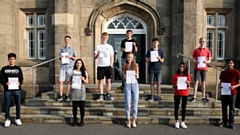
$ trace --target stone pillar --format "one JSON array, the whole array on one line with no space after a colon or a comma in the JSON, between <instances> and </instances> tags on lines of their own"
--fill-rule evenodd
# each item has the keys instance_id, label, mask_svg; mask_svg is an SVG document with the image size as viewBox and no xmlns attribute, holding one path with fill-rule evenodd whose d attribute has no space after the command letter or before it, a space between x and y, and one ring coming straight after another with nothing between
<instances>
[{"instance_id":1,"label":"stone pillar","mask_svg":"<svg viewBox=\"0 0 240 135\"><path fill-rule=\"evenodd\" d=\"M236 59L237 59L236 65L237 63L237 68L240 69L240 45L239 47L240 43L240 1L237 1L236 4L236 24L235 22L237 30L236 31L236 46L235 46L237 51L236 52L236 57L237 55Z\"/></svg>"},{"instance_id":2,"label":"stone pillar","mask_svg":"<svg viewBox=\"0 0 240 135\"><path fill-rule=\"evenodd\" d=\"M1 14L0 15L0 45L1 43L0 56L1 61L0 63L0 67L4 66L8 63L7 60L7 54L11 52L16 53L15 44L15 19L14 6L14 2L11 0L1 0L0 3Z\"/></svg>"},{"instance_id":3,"label":"stone pillar","mask_svg":"<svg viewBox=\"0 0 240 135\"><path fill-rule=\"evenodd\" d=\"M171 7L171 14L172 12L171 23L172 26L171 31L171 45L170 54L169 56L171 60L170 61L171 68L170 72L171 75L175 73L178 67L179 62L183 61L183 58L181 57L177 58L177 53L181 53L184 54L183 47L184 49L184 44L183 40L184 36L183 30L184 20L184 3L178 0L172 0Z\"/></svg>"},{"instance_id":4,"label":"stone pillar","mask_svg":"<svg viewBox=\"0 0 240 135\"><path fill-rule=\"evenodd\" d=\"M50 4L51 8L49 9L54 9L49 13L51 13L52 21L50 30L51 28L51 33L50 35L53 40L50 41L49 53L53 54L52 58L57 57L59 56L59 52L61 47L65 45L64 41L64 37L69 34L72 38L71 42L71 46L75 48L78 56L79 58L80 52L80 48L79 27L79 23L80 5L80 1L78 0L51 0ZM58 83L58 77L60 66L60 60L56 60L54 64L51 65L51 78L56 78L51 82L54 83Z\"/></svg>"}]
</instances>

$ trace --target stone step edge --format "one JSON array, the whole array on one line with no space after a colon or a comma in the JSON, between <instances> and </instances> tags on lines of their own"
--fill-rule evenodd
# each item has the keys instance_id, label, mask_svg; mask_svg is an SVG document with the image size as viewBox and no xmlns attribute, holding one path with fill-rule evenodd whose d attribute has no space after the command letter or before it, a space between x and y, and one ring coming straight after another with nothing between
<instances>
[{"instance_id":1,"label":"stone step edge","mask_svg":"<svg viewBox=\"0 0 240 135\"><path fill-rule=\"evenodd\" d=\"M64 115L60 116L52 115L46 115L40 114L42 115L21 115L21 119L23 123L71 123L72 121L72 116L70 115ZM85 119L85 123L96 124L121 124L126 123L126 119L125 116L85 116L84 121ZM175 121L173 116L169 117L165 116L151 116L145 117L139 116L137 119L137 123L140 124L173 124L176 122ZM197 124L217 124L221 122L221 117L212 117L197 116L193 117L191 116L187 116L185 122L188 124L196 125ZM240 116L236 116L235 119L235 124L240 124ZM0 120L2 121L6 120L5 119L3 115L0 115ZM12 116L11 119L12 122L14 122L15 118L15 116ZM181 118L180 116L179 119Z\"/></svg>"},{"instance_id":2,"label":"stone step edge","mask_svg":"<svg viewBox=\"0 0 240 135\"><path fill-rule=\"evenodd\" d=\"M55 106L35 106L37 107L31 106L21 106L21 109L39 109L37 110L42 109L64 109L62 110L70 109L71 111L72 107L68 107L64 106L63 107ZM125 108L108 107L85 107L85 110L114 110L112 111L117 110L125 110ZM212 109L206 108L198 108L188 107L187 106L186 111L200 111L198 110L203 111L217 111L217 110L221 111L223 109L219 108L210 108ZM145 111L154 111L158 110L161 111L168 110L166 111L173 110L175 109L170 107L158 108L144 108L138 107L138 110ZM235 107L235 111L240 111L240 109L236 108ZM15 107L11 107L10 109L14 109L17 107L13 106ZM178 109L181 110L181 108Z\"/></svg>"}]
</instances>

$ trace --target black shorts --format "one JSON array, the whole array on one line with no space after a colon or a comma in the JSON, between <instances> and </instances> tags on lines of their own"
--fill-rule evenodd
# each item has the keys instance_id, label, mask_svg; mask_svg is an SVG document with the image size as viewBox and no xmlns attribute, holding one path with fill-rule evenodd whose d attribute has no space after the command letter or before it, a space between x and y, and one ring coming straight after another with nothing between
<instances>
[{"instance_id":1,"label":"black shorts","mask_svg":"<svg viewBox=\"0 0 240 135\"><path fill-rule=\"evenodd\" d=\"M201 81L206 81L207 70L198 70L194 69L194 81L200 81L200 77L201 77Z\"/></svg>"},{"instance_id":2,"label":"black shorts","mask_svg":"<svg viewBox=\"0 0 240 135\"><path fill-rule=\"evenodd\" d=\"M113 78L112 77L112 70L111 66L107 66L109 67L98 67L97 70L97 79L100 80L104 79L104 75L106 78L107 79Z\"/></svg>"}]
</instances>

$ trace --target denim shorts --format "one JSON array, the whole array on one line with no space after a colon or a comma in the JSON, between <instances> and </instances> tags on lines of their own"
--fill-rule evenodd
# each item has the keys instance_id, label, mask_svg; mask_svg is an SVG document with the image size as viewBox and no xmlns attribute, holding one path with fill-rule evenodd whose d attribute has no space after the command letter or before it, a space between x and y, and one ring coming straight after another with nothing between
<instances>
[{"instance_id":1,"label":"denim shorts","mask_svg":"<svg viewBox=\"0 0 240 135\"><path fill-rule=\"evenodd\" d=\"M60 69L59 77L59 81L62 82L67 81L68 82L70 78L70 74L73 69L72 68L67 70Z\"/></svg>"},{"instance_id":2,"label":"denim shorts","mask_svg":"<svg viewBox=\"0 0 240 135\"><path fill-rule=\"evenodd\" d=\"M150 70L149 73L150 83L157 82L162 82L162 70Z\"/></svg>"}]
</instances>

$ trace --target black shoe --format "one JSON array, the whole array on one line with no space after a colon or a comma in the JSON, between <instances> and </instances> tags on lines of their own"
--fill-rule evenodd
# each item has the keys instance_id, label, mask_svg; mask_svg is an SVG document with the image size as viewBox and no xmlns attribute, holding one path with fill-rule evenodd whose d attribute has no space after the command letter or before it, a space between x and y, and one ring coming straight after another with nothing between
<instances>
[{"instance_id":1,"label":"black shoe","mask_svg":"<svg viewBox=\"0 0 240 135\"><path fill-rule=\"evenodd\" d=\"M196 98L193 97L190 101L192 102L196 102L197 101Z\"/></svg>"},{"instance_id":2,"label":"black shoe","mask_svg":"<svg viewBox=\"0 0 240 135\"><path fill-rule=\"evenodd\" d=\"M74 128L76 126L77 120L78 119L74 118L72 125Z\"/></svg>"},{"instance_id":3,"label":"black shoe","mask_svg":"<svg viewBox=\"0 0 240 135\"><path fill-rule=\"evenodd\" d=\"M65 96L65 101L70 101L69 96Z\"/></svg>"},{"instance_id":4,"label":"black shoe","mask_svg":"<svg viewBox=\"0 0 240 135\"><path fill-rule=\"evenodd\" d=\"M105 97L105 100L112 100L112 99L109 93L107 93Z\"/></svg>"},{"instance_id":5,"label":"black shoe","mask_svg":"<svg viewBox=\"0 0 240 135\"><path fill-rule=\"evenodd\" d=\"M104 96L101 94L99 98L95 100L98 101L103 101L104 100Z\"/></svg>"},{"instance_id":6,"label":"black shoe","mask_svg":"<svg viewBox=\"0 0 240 135\"><path fill-rule=\"evenodd\" d=\"M148 100L149 102L153 102L154 100L154 96L151 96Z\"/></svg>"},{"instance_id":7,"label":"black shoe","mask_svg":"<svg viewBox=\"0 0 240 135\"><path fill-rule=\"evenodd\" d=\"M124 88L124 86L122 85L119 87L117 88L123 90Z\"/></svg>"},{"instance_id":8,"label":"black shoe","mask_svg":"<svg viewBox=\"0 0 240 135\"><path fill-rule=\"evenodd\" d=\"M60 94L56 100L58 101L62 101L63 99L61 95Z\"/></svg>"},{"instance_id":9,"label":"black shoe","mask_svg":"<svg viewBox=\"0 0 240 135\"><path fill-rule=\"evenodd\" d=\"M202 98L202 101L204 102L208 102L210 101L206 98Z\"/></svg>"},{"instance_id":10,"label":"black shoe","mask_svg":"<svg viewBox=\"0 0 240 135\"><path fill-rule=\"evenodd\" d=\"M159 95L156 99L156 101L161 102L162 100L162 99Z\"/></svg>"},{"instance_id":11,"label":"black shoe","mask_svg":"<svg viewBox=\"0 0 240 135\"><path fill-rule=\"evenodd\" d=\"M235 129L237 128L233 125L235 124L231 124L229 127L229 128L234 129Z\"/></svg>"},{"instance_id":12,"label":"black shoe","mask_svg":"<svg viewBox=\"0 0 240 135\"><path fill-rule=\"evenodd\" d=\"M84 125L84 121L81 121L79 125L81 127L85 126Z\"/></svg>"},{"instance_id":13,"label":"black shoe","mask_svg":"<svg viewBox=\"0 0 240 135\"><path fill-rule=\"evenodd\" d=\"M219 127L227 127L227 124L226 124L222 122L222 123L219 124Z\"/></svg>"}]
</instances>

